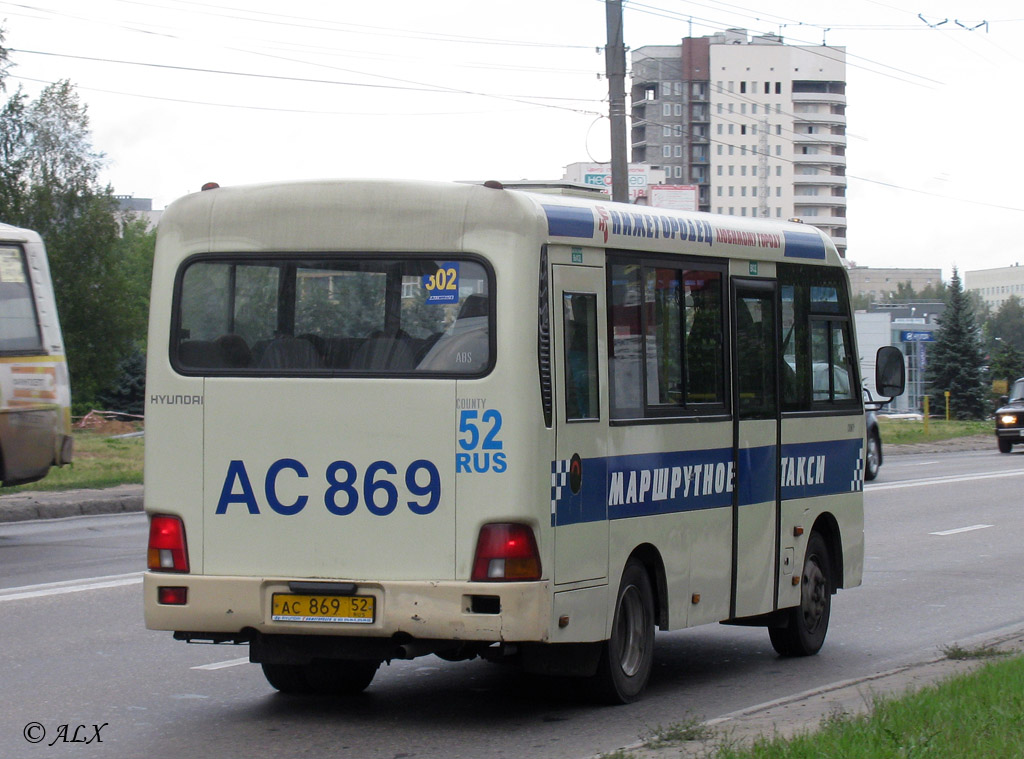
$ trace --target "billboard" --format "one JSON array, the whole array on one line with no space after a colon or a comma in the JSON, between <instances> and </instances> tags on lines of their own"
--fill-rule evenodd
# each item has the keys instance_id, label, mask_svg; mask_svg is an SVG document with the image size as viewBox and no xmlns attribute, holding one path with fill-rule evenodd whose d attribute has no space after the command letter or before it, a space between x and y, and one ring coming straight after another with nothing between
<instances>
[{"instance_id":1,"label":"billboard","mask_svg":"<svg viewBox=\"0 0 1024 759\"><path fill-rule=\"evenodd\" d=\"M564 179L570 181L600 188L604 194L610 195L612 182L610 164L604 163L587 164L583 163L574 163L566 167ZM630 164L628 184L630 202L635 202L640 198L648 197L650 185L663 180L664 171L658 170L652 170L650 166L642 164Z\"/></svg>"},{"instance_id":2,"label":"billboard","mask_svg":"<svg viewBox=\"0 0 1024 759\"><path fill-rule=\"evenodd\" d=\"M653 185L648 189L649 205L654 207L686 211L698 211L698 187L694 185Z\"/></svg>"}]
</instances>

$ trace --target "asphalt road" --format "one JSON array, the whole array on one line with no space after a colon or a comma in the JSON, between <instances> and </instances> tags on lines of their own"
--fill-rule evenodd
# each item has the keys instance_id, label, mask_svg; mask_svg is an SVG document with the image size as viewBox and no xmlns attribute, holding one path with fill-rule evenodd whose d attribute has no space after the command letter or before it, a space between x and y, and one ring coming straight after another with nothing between
<instances>
[{"instance_id":1,"label":"asphalt road","mask_svg":"<svg viewBox=\"0 0 1024 759\"><path fill-rule=\"evenodd\" d=\"M1021 486L1024 479L1024 452L1001 456L993 450L887 457L880 479L866 488L866 569L863 587L836 595L829 638L818 657L784 661L773 654L764 630L715 626L658 635L655 667L647 696L638 704L612 708L587 705L569 684L522 677L509 668L482 662L449 663L430 657L384 667L364 696L346 701L288 697L273 692L241 647L189 646L143 628L140 591L147 523L140 513L0 525L0 757L62 756L91 757L273 756L432 757L588 757L632 743L645 726L670 725L691 717L710 718L840 681L935 657L942 646L978 642L1024 626ZM78 724L81 741L99 732L102 742L72 744L61 740L61 724L68 740Z\"/></svg>"}]
</instances>

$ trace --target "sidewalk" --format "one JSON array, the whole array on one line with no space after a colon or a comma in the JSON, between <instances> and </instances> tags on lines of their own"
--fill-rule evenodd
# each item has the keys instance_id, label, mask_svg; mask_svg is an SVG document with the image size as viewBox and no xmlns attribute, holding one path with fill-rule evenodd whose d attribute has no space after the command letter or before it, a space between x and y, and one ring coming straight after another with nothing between
<instances>
[{"instance_id":1,"label":"sidewalk","mask_svg":"<svg viewBox=\"0 0 1024 759\"><path fill-rule=\"evenodd\" d=\"M76 490L45 492L26 492L0 496L0 523L66 517L143 511L143 485L122 485L116 487L93 490Z\"/></svg>"}]
</instances>

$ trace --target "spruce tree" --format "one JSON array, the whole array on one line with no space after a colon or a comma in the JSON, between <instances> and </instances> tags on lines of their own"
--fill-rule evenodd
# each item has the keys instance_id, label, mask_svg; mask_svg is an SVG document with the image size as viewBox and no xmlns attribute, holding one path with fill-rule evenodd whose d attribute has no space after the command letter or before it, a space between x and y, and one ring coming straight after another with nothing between
<instances>
[{"instance_id":1,"label":"spruce tree","mask_svg":"<svg viewBox=\"0 0 1024 759\"><path fill-rule=\"evenodd\" d=\"M984 352L973 309L963 289L956 267L948 289L947 305L936 332L936 341L929 346L926 369L926 379L932 412L945 413L945 392L950 391L950 416L957 419L980 419L984 417L986 392L983 372Z\"/></svg>"}]
</instances>

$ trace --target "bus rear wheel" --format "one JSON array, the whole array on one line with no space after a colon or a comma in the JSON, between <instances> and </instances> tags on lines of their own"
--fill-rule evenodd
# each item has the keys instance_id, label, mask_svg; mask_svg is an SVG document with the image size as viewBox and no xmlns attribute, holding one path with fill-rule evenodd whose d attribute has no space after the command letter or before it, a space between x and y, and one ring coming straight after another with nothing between
<instances>
[{"instance_id":1,"label":"bus rear wheel","mask_svg":"<svg viewBox=\"0 0 1024 759\"><path fill-rule=\"evenodd\" d=\"M641 563L632 561L625 566L617 595L611 637L604 644L594 683L599 699L605 703L618 704L634 702L639 698L648 681L652 666L654 643L654 598L649 576Z\"/></svg>"},{"instance_id":2,"label":"bus rear wheel","mask_svg":"<svg viewBox=\"0 0 1024 759\"><path fill-rule=\"evenodd\" d=\"M831 566L827 544L820 533L814 532L808 541L801 578L801 603L789 611L786 626L768 628L771 643L776 652L783 656L806 656L816 654L823 645L827 631L830 615L831 599L834 582L831 576Z\"/></svg>"},{"instance_id":3,"label":"bus rear wheel","mask_svg":"<svg viewBox=\"0 0 1024 759\"><path fill-rule=\"evenodd\" d=\"M307 664L283 664L265 663L261 664L264 675L271 686L283 693L294 694L316 694L342 696L356 695L366 689L372 681L380 664L378 660L362 660L356 661L319 659Z\"/></svg>"}]
</instances>

